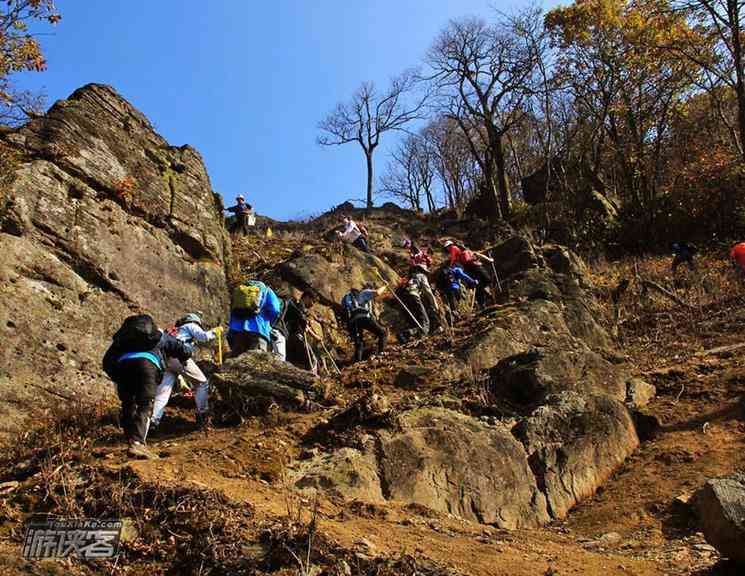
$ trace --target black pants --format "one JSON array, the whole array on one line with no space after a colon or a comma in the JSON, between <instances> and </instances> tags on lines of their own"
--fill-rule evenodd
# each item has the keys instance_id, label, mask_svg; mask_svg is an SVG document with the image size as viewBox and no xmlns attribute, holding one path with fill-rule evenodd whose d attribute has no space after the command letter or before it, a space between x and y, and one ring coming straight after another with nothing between
<instances>
[{"instance_id":1,"label":"black pants","mask_svg":"<svg viewBox=\"0 0 745 576\"><path fill-rule=\"evenodd\" d=\"M671 267L673 273L681 264L686 263L690 271L695 271L695 264L693 259L693 255L689 253L678 253L674 256Z\"/></svg>"},{"instance_id":2,"label":"black pants","mask_svg":"<svg viewBox=\"0 0 745 576\"><path fill-rule=\"evenodd\" d=\"M358 249L364 252L369 253L370 253L370 250L365 238L363 236L359 236L352 244L354 246Z\"/></svg>"},{"instance_id":3,"label":"black pants","mask_svg":"<svg viewBox=\"0 0 745 576\"><path fill-rule=\"evenodd\" d=\"M445 292L445 296L448 305L452 313L456 313L462 296L462 289L452 289L448 288Z\"/></svg>"},{"instance_id":4,"label":"black pants","mask_svg":"<svg viewBox=\"0 0 745 576\"><path fill-rule=\"evenodd\" d=\"M378 340L378 354L384 350L387 337L386 331L375 319L369 316L360 317L350 322L349 327L350 334L355 346L355 361L362 360L364 340L364 332L366 331L375 335Z\"/></svg>"},{"instance_id":5,"label":"black pants","mask_svg":"<svg viewBox=\"0 0 745 576\"><path fill-rule=\"evenodd\" d=\"M249 225L248 215L238 213L235 218L235 222L233 228L234 233L238 232L244 235L249 235L251 228Z\"/></svg>"},{"instance_id":6,"label":"black pants","mask_svg":"<svg viewBox=\"0 0 745 576\"><path fill-rule=\"evenodd\" d=\"M162 378L163 372L147 359L132 359L123 361L119 365L116 382L118 395L122 405L121 414L121 425L129 443L135 441L145 443L152 413L157 388Z\"/></svg>"},{"instance_id":7,"label":"black pants","mask_svg":"<svg viewBox=\"0 0 745 576\"><path fill-rule=\"evenodd\" d=\"M309 342L306 347L307 340L304 334L300 333L296 333L289 336L287 340L287 360L294 365L306 370L313 370L317 364L316 360L316 356Z\"/></svg>"},{"instance_id":8,"label":"black pants","mask_svg":"<svg viewBox=\"0 0 745 576\"><path fill-rule=\"evenodd\" d=\"M269 343L259 334L251 332L235 332L231 334L229 343L231 347L230 352L228 356L233 358L238 356L249 350L254 350L269 351Z\"/></svg>"},{"instance_id":9,"label":"black pants","mask_svg":"<svg viewBox=\"0 0 745 576\"><path fill-rule=\"evenodd\" d=\"M492 281L490 276L483 265L469 263L464 268L465 273L478 282L476 289L476 293L475 297L479 307L484 307L486 304L487 294L486 289L490 286Z\"/></svg>"}]
</instances>

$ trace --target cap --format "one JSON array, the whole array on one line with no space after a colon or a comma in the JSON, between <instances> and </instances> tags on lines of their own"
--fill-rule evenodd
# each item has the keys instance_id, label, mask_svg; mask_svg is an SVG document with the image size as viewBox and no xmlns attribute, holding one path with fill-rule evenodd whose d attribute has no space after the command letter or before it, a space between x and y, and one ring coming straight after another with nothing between
<instances>
[{"instance_id":1,"label":"cap","mask_svg":"<svg viewBox=\"0 0 745 576\"><path fill-rule=\"evenodd\" d=\"M449 240L446 240L443 245L443 248L448 248L454 244L453 241Z\"/></svg>"}]
</instances>

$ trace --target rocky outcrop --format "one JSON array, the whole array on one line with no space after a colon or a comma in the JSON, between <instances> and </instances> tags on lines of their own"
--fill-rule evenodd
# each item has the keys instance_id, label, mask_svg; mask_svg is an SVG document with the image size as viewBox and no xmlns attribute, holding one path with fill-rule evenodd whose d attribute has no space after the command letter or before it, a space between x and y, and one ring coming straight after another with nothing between
<instances>
[{"instance_id":1,"label":"rocky outcrop","mask_svg":"<svg viewBox=\"0 0 745 576\"><path fill-rule=\"evenodd\" d=\"M13 402L2 402L2 431L16 429L30 411L47 407L59 399L99 398L112 393L111 384L100 374L100 359L120 321L134 311L149 311L160 324L168 324L187 311L202 310L209 323L224 318L227 311L225 267L230 257L230 242L223 228L220 199L214 195L201 156L189 146L173 147L154 131L148 120L108 86L87 85L56 104L46 114L3 136L5 145L18 151L18 162L0 197L0 294L0 324L5 345L0 350L0 372L6 375L0 394Z\"/></svg>"},{"instance_id":2,"label":"rocky outcrop","mask_svg":"<svg viewBox=\"0 0 745 576\"><path fill-rule=\"evenodd\" d=\"M693 497L692 502L699 518L699 525L709 543L716 548L723 557L745 566L745 474L737 473L729 476L709 480Z\"/></svg>"},{"instance_id":3,"label":"rocky outcrop","mask_svg":"<svg viewBox=\"0 0 745 576\"><path fill-rule=\"evenodd\" d=\"M502 304L483 311L473 322L473 327L444 366L402 366L387 384L424 396L435 374L459 373L479 381L481 410L505 416L476 418L462 401L450 403L451 410L430 402L429 407L392 407L368 426L346 418L333 429L341 434L345 421L351 438L369 437L363 447L353 442L343 457L332 452L307 461L296 477L298 485L324 487L350 498L376 498L417 504L472 520L507 528L536 525L564 517L573 506L591 495L640 444L636 429L625 403L630 392L638 403L650 391L631 381L628 373L616 364L613 343L601 322L602 315L583 262L568 250L556 245L535 246L524 238L515 236L492 249L502 289ZM351 485L347 480L350 461L357 461L365 472ZM370 473L377 462L377 475Z\"/></svg>"}]
</instances>

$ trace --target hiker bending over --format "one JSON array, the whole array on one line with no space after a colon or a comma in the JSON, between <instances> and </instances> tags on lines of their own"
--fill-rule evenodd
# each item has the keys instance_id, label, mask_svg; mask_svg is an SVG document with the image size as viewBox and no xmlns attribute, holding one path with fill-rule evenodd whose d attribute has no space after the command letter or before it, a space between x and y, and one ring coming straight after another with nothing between
<instances>
[{"instance_id":1,"label":"hiker bending over","mask_svg":"<svg viewBox=\"0 0 745 576\"><path fill-rule=\"evenodd\" d=\"M683 242L677 242L672 244L672 251L674 255L671 266L671 270L674 274L679 266L684 263L688 266L689 270L694 271L696 267L694 261L694 257L698 250L695 244Z\"/></svg>"},{"instance_id":2,"label":"hiker bending over","mask_svg":"<svg viewBox=\"0 0 745 576\"><path fill-rule=\"evenodd\" d=\"M117 386L117 393L122 405L120 422L129 445L129 455L156 460L157 456L148 449L145 444L152 414L156 391L163 377L164 370L169 359L174 358L183 363L188 362L193 350L191 346L159 330L150 315L136 315L127 317L118 331L114 334L112 343L103 358L103 368L106 373Z\"/></svg>"},{"instance_id":3,"label":"hiker bending over","mask_svg":"<svg viewBox=\"0 0 745 576\"><path fill-rule=\"evenodd\" d=\"M372 301L386 292L386 286L376 289L366 289L360 290L353 288L343 298L341 303L346 315L348 331L355 346L354 361L362 360L365 331L370 332L376 336L378 341L377 350L379 354L384 351L386 340L386 330L373 318L371 307Z\"/></svg>"},{"instance_id":4,"label":"hiker bending over","mask_svg":"<svg viewBox=\"0 0 745 576\"><path fill-rule=\"evenodd\" d=\"M232 230L234 232L240 232L244 235L248 235L255 225L255 213L251 205L245 202L245 198L240 194L236 199L236 205L227 208L225 210L235 214L235 223Z\"/></svg>"},{"instance_id":5,"label":"hiker bending over","mask_svg":"<svg viewBox=\"0 0 745 576\"><path fill-rule=\"evenodd\" d=\"M437 317L439 310L436 300L431 288L427 275L428 269L422 264L412 267L408 279L404 279L398 292L412 317L408 317L415 325L398 336L404 342L410 338L418 336L424 337L429 334L433 324L437 324Z\"/></svg>"},{"instance_id":6,"label":"hiker bending over","mask_svg":"<svg viewBox=\"0 0 745 576\"><path fill-rule=\"evenodd\" d=\"M730 254L732 261L733 265L739 272L745 276L745 242L742 242L735 245L731 250Z\"/></svg>"},{"instance_id":7,"label":"hiker bending over","mask_svg":"<svg viewBox=\"0 0 745 576\"><path fill-rule=\"evenodd\" d=\"M491 283L491 278L482 261L493 262L493 259L483 254L466 249L465 247L456 245L453 241L447 240L443 245L444 249L449 256L449 265L451 268L456 265L462 268L465 273L478 282L476 286L476 301L481 308L486 305L487 288Z\"/></svg>"},{"instance_id":8,"label":"hiker bending over","mask_svg":"<svg viewBox=\"0 0 745 576\"><path fill-rule=\"evenodd\" d=\"M343 218L344 230L342 231L337 231L337 235L342 241L350 243L363 252L370 253L370 250L366 240L367 232L363 225L361 226L354 222L348 215Z\"/></svg>"},{"instance_id":9,"label":"hiker bending over","mask_svg":"<svg viewBox=\"0 0 745 576\"><path fill-rule=\"evenodd\" d=\"M229 325L228 340L231 349L229 355L234 358L249 350L256 350L269 351L272 341L272 332L273 326L280 316L282 307L281 302L273 290L260 281L251 281L237 287L233 292Z\"/></svg>"},{"instance_id":10,"label":"hiker bending over","mask_svg":"<svg viewBox=\"0 0 745 576\"><path fill-rule=\"evenodd\" d=\"M196 407L196 423L199 428L209 427L209 407L208 403L209 387L208 379L193 359L190 358L183 362L176 358L170 358L167 362L164 376L156 392L151 428L157 429L171 395L174 385L180 376L185 379L194 396ZM169 329L167 333L188 345L195 346L200 343L215 341L219 331L214 329L205 331L202 326L202 321L199 314L191 313L178 320L173 328Z\"/></svg>"},{"instance_id":11,"label":"hiker bending over","mask_svg":"<svg viewBox=\"0 0 745 576\"><path fill-rule=\"evenodd\" d=\"M310 292L304 292L299 299L288 299L286 305L285 324L288 332L287 351L287 357L288 361L299 367L316 373L318 365L317 356L308 338L309 335L318 342L323 338L314 331L309 322L309 312L315 302L315 296Z\"/></svg>"},{"instance_id":12,"label":"hiker bending over","mask_svg":"<svg viewBox=\"0 0 745 576\"><path fill-rule=\"evenodd\" d=\"M462 297L462 283L464 283L470 288L476 288L478 285L478 281L472 278L467 274L458 266L446 266L442 272L444 282L442 286L448 306L453 317L457 316L458 305Z\"/></svg>"},{"instance_id":13,"label":"hiker bending over","mask_svg":"<svg viewBox=\"0 0 745 576\"><path fill-rule=\"evenodd\" d=\"M424 266L426 271L432 263L432 259L429 255L426 250L421 249L415 245L412 241L409 241L410 260L409 262L411 267Z\"/></svg>"}]
</instances>

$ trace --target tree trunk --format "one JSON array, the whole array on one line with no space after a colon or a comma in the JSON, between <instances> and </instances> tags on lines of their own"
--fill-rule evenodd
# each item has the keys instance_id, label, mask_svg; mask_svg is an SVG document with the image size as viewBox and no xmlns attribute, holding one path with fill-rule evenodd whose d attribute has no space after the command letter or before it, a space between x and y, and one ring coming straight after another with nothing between
<instances>
[{"instance_id":1,"label":"tree trunk","mask_svg":"<svg viewBox=\"0 0 745 576\"><path fill-rule=\"evenodd\" d=\"M373 151L371 150L368 152L366 152L367 176L367 183L366 206L367 210L370 210L373 206L373 180L374 176L373 171Z\"/></svg>"},{"instance_id":2,"label":"tree trunk","mask_svg":"<svg viewBox=\"0 0 745 576\"><path fill-rule=\"evenodd\" d=\"M502 137L499 135L494 143L494 151L497 174L497 179L499 195L499 205L502 218L508 218L511 213L511 204L509 182L506 167Z\"/></svg>"},{"instance_id":3,"label":"tree trunk","mask_svg":"<svg viewBox=\"0 0 745 576\"><path fill-rule=\"evenodd\" d=\"M743 60L741 36L741 29L739 19L739 4L738 0L728 0L727 4L731 26L732 51L735 69L735 76L736 84L735 88L738 106L738 126L740 138L740 142L745 143L745 83L743 65Z\"/></svg>"}]
</instances>

